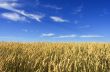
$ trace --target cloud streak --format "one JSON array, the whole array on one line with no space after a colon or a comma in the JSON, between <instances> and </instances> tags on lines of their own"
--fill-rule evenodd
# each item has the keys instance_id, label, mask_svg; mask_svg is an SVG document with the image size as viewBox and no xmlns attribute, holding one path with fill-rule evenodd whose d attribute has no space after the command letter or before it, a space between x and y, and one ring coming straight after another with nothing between
<instances>
[{"instance_id":1,"label":"cloud streak","mask_svg":"<svg viewBox=\"0 0 110 72\"><path fill-rule=\"evenodd\" d=\"M37 5L42 7L51 9L58 10L62 10L64 8L60 7L59 7L55 5L47 4L43 4L39 2L41 1L37 0L36 1Z\"/></svg>"},{"instance_id":2,"label":"cloud streak","mask_svg":"<svg viewBox=\"0 0 110 72\"><path fill-rule=\"evenodd\" d=\"M69 21L60 17L56 16L50 16L51 19L55 22L69 22Z\"/></svg>"},{"instance_id":3,"label":"cloud streak","mask_svg":"<svg viewBox=\"0 0 110 72\"><path fill-rule=\"evenodd\" d=\"M89 25L85 25L78 27L81 29L88 28L92 27Z\"/></svg>"},{"instance_id":4,"label":"cloud streak","mask_svg":"<svg viewBox=\"0 0 110 72\"><path fill-rule=\"evenodd\" d=\"M53 33L44 33L40 36L45 37L52 37L56 35Z\"/></svg>"},{"instance_id":5,"label":"cloud streak","mask_svg":"<svg viewBox=\"0 0 110 72\"><path fill-rule=\"evenodd\" d=\"M13 3L3 2L4 3L0 3L0 8L4 9L15 12L25 17L29 17L28 18L36 20L37 22L41 22L41 20L44 16L45 15L32 14L24 12L26 11L16 9L16 7L19 5L17 3Z\"/></svg>"},{"instance_id":6,"label":"cloud streak","mask_svg":"<svg viewBox=\"0 0 110 72\"><path fill-rule=\"evenodd\" d=\"M74 13L75 15L81 13L83 8L83 5L79 6L73 11L73 15Z\"/></svg>"},{"instance_id":7,"label":"cloud streak","mask_svg":"<svg viewBox=\"0 0 110 72\"><path fill-rule=\"evenodd\" d=\"M70 34L72 35L62 35L54 38L74 38L78 36L74 34Z\"/></svg>"},{"instance_id":8,"label":"cloud streak","mask_svg":"<svg viewBox=\"0 0 110 72\"><path fill-rule=\"evenodd\" d=\"M27 29L22 29L22 31L27 33L28 32L30 31Z\"/></svg>"},{"instance_id":9,"label":"cloud streak","mask_svg":"<svg viewBox=\"0 0 110 72\"><path fill-rule=\"evenodd\" d=\"M57 35L53 33L44 33L40 36L44 37L48 37L57 38L101 38L105 36L99 35L81 35L73 34L69 34L65 35L67 34L63 35Z\"/></svg>"},{"instance_id":10,"label":"cloud streak","mask_svg":"<svg viewBox=\"0 0 110 72\"><path fill-rule=\"evenodd\" d=\"M82 35L79 37L84 38L101 38L105 36L97 35Z\"/></svg>"},{"instance_id":11,"label":"cloud streak","mask_svg":"<svg viewBox=\"0 0 110 72\"><path fill-rule=\"evenodd\" d=\"M62 10L63 8L53 5L48 5L50 4L46 5L40 5L46 8L49 8L57 10Z\"/></svg>"}]
</instances>

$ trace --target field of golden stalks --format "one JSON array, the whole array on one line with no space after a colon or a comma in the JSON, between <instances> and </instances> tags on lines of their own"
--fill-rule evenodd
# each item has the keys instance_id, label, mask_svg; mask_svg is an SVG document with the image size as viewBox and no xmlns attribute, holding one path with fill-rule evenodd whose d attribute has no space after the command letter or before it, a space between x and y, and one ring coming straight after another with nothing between
<instances>
[{"instance_id":1,"label":"field of golden stalks","mask_svg":"<svg viewBox=\"0 0 110 72\"><path fill-rule=\"evenodd\" d=\"M27 43L9 42L0 42L0 72L110 72L110 44L108 43L47 43L49 42L45 43L40 42L38 43Z\"/></svg>"}]
</instances>

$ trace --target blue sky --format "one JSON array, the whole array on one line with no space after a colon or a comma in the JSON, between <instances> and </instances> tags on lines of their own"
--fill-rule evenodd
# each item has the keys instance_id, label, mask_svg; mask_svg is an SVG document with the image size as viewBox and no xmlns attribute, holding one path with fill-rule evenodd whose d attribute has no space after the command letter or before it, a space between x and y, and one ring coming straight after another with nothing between
<instances>
[{"instance_id":1,"label":"blue sky","mask_svg":"<svg viewBox=\"0 0 110 72\"><path fill-rule=\"evenodd\" d=\"M107 42L110 42L110 1L108 0L0 0L0 41L81 41L79 42L86 41Z\"/></svg>"}]
</instances>

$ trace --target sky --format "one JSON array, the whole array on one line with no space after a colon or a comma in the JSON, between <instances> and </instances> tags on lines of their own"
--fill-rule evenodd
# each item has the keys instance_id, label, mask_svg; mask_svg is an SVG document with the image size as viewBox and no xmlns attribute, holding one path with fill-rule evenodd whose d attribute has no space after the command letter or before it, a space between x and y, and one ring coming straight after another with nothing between
<instances>
[{"instance_id":1,"label":"sky","mask_svg":"<svg viewBox=\"0 0 110 72\"><path fill-rule=\"evenodd\" d=\"M85 42L110 42L110 0L0 0L0 41L21 41L35 42L40 41L40 42L44 41L55 42L61 41L62 42Z\"/></svg>"}]
</instances>

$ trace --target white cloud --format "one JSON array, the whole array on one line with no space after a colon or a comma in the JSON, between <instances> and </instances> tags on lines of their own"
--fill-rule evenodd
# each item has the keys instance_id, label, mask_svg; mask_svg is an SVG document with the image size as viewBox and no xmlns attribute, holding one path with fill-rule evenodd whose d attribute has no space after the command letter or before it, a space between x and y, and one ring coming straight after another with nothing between
<instances>
[{"instance_id":1,"label":"white cloud","mask_svg":"<svg viewBox=\"0 0 110 72\"><path fill-rule=\"evenodd\" d=\"M15 21L25 21L26 20L25 17L18 15L20 14L14 13L2 13L1 16L10 20Z\"/></svg>"},{"instance_id":2,"label":"white cloud","mask_svg":"<svg viewBox=\"0 0 110 72\"><path fill-rule=\"evenodd\" d=\"M12 10L16 7L20 5L14 2L13 3L7 2L0 2L0 8L9 9L7 10Z\"/></svg>"},{"instance_id":3,"label":"white cloud","mask_svg":"<svg viewBox=\"0 0 110 72\"><path fill-rule=\"evenodd\" d=\"M23 11L18 11L17 9L17 12L29 18L34 19L39 22L41 22L41 19L45 16L43 15L31 14L27 13Z\"/></svg>"},{"instance_id":4,"label":"white cloud","mask_svg":"<svg viewBox=\"0 0 110 72\"><path fill-rule=\"evenodd\" d=\"M51 19L56 22L68 22L68 20L62 18L57 16L50 16Z\"/></svg>"},{"instance_id":5,"label":"white cloud","mask_svg":"<svg viewBox=\"0 0 110 72\"><path fill-rule=\"evenodd\" d=\"M34 14L26 13L25 11L16 9L15 7L16 7L20 4L15 3L3 2L4 3L0 3L0 8L12 11L22 15L31 19L33 19L39 22L41 22L41 19L45 16L41 14L37 15L39 14Z\"/></svg>"},{"instance_id":6,"label":"white cloud","mask_svg":"<svg viewBox=\"0 0 110 72\"><path fill-rule=\"evenodd\" d=\"M49 5L41 5L44 7L53 9L58 10L64 9L63 8L55 6L56 5L51 5L47 4Z\"/></svg>"},{"instance_id":7,"label":"white cloud","mask_svg":"<svg viewBox=\"0 0 110 72\"><path fill-rule=\"evenodd\" d=\"M39 2L41 1L37 0L36 0L36 4L39 6L52 9L59 10L61 10L64 9L55 5L47 4L43 4Z\"/></svg>"},{"instance_id":8,"label":"white cloud","mask_svg":"<svg viewBox=\"0 0 110 72\"><path fill-rule=\"evenodd\" d=\"M105 36L97 35L82 35L79 37L86 38L98 38L103 37Z\"/></svg>"},{"instance_id":9,"label":"white cloud","mask_svg":"<svg viewBox=\"0 0 110 72\"><path fill-rule=\"evenodd\" d=\"M40 36L45 37L52 37L56 34L52 33L44 33Z\"/></svg>"},{"instance_id":10,"label":"white cloud","mask_svg":"<svg viewBox=\"0 0 110 72\"><path fill-rule=\"evenodd\" d=\"M62 35L55 38L74 38L78 36L74 34L70 34L72 35Z\"/></svg>"},{"instance_id":11,"label":"white cloud","mask_svg":"<svg viewBox=\"0 0 110 72\"><path fill-rule=\"evenodd\" d=\"M44 33L40 36L42 37L46 37L59 38L101 38L105 36L97 35L79 35L79 36L76 34L63 35L56 35L53 33Z\"/></svg>"}]
</instances>

